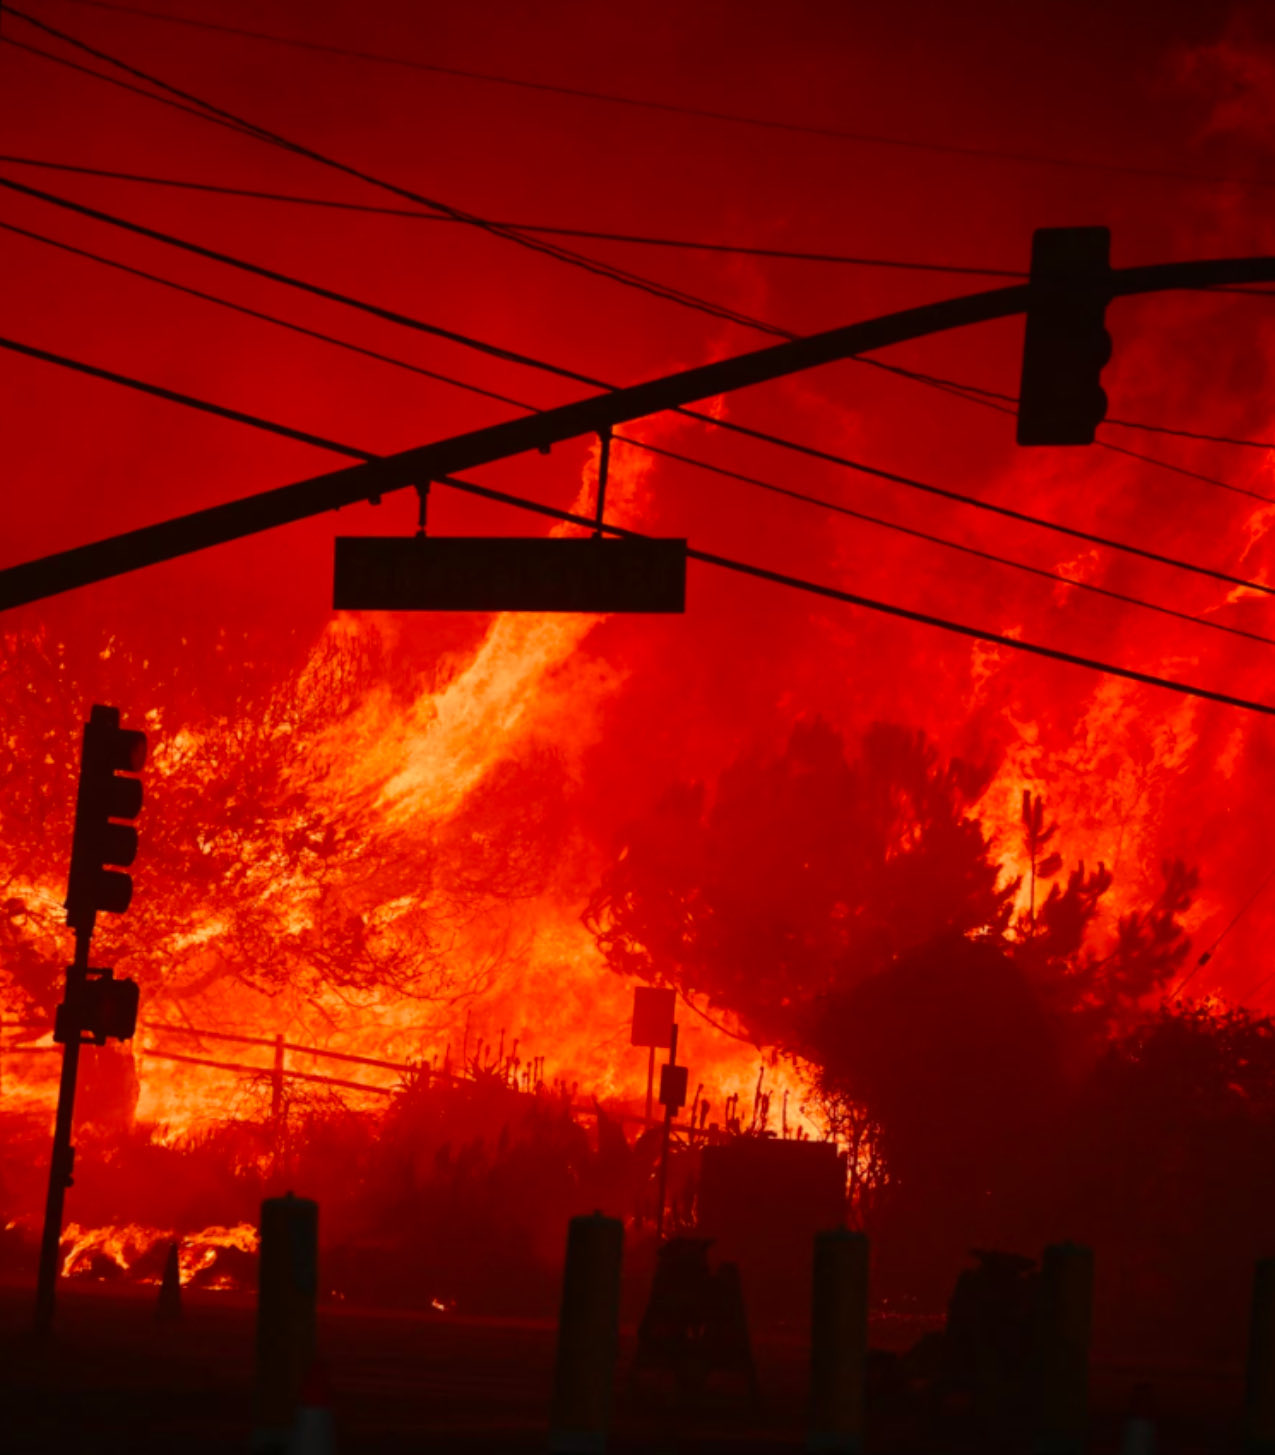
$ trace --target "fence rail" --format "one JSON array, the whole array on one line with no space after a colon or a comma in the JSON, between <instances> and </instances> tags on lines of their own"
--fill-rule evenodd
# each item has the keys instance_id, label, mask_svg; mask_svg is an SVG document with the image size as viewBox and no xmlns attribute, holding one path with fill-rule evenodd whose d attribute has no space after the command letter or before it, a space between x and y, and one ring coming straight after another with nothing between
<instances>
[{"instance_id":1,"label":"fence rail","mask_svg":"<svg viewBox=\"0 0 1275 1455\"><path fill-rule=\"evenodd\" d=\"M134 1053L144 1058L189 1064L255 1077L270 1077L273 1085L273 1117L278 1117L284 1080L293 1080L321 1084L382 1096L392 1095L396 1088L292 1069L283 1064L284 1052L364 1065L402 1073L421 1069L412 1063L394 1061L288 1042L281 1036L261 1037L164 1022L148 1022L138 1030L161 1031L215 1041L259 1046L274 1051L274 1064L233 1063L167 1050L137 1046ZM0 1043L0 1056L58 1053L59 1045L24 1046ZM47 1023L6 1021L0 1016L0 1032L11 1029L51 1033L53 1027ZM656 1125L639 1114L605 1113L613 1120L625 1124ZM693 1125L693 1115L690 1123L673 1120L672 1130L693 1138L704 1130ZM595 1115L596 1106L572 1103L573 1112ZM458 1080L470 1079L463 1074L449 1073ZM439 1072L429 1071L426 1075L437 1076Z\"/></svg>"}]
</instances>

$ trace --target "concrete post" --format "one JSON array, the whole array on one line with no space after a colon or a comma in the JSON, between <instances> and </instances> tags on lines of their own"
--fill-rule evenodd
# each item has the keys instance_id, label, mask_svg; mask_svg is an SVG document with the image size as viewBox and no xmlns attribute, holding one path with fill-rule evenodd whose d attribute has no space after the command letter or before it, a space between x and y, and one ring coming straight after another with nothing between
<instances>
[{"instance_id":1,"label":"concrete post","mask_svg":"<svg viewBox=\"0 0 1275 1455\"><path fill-rule=\"evenodd\" d=\"M841 1229L817 1234L814 1240L811 1331L811 1401L807 1449L815 1455L861 1455L864 1436L865 1380L868 1339L867 1293L868 1287L869 1241L865 1235Z\"/></svg>"},{"instance_id":2,"label":"concrete post","mask_svg":"<svg viewBox=\"0 0 1275 1455\"><path fill-rule=\"evenodd\" d=\"M1275 1455L1275 1258L1258 1261L1255 1270L1245 1400L1243 1444L1246 1455Z\"/></svg>"},{"instance_id":3,"label":"concrete post","mask_svg":"<svg viewBox=\"0 0 1275 1455\"><path fill-rule=\"evenodd\" d=\"M549 1452L553 1455L601 1455L605 1451L618 1349L618 1327L623 1234L622 1222L596 1214L572 1219L569 1225L550 1420Z\"/></svg>"},{"instance_id":4,"label":"concrete post","mask_svg":"<svg viewBox=\"0 0 1275 1455\"><path fill-rule=\"evenodd\" d=\"M317 1203L289 1194L263 1201L261 1209L257 1337L258 1413L254 1447L262 1451L285 1446L303 1380L314 1359L316 1340L317 1249Z\"/></svg>"},{"instance_id":5,"label":"concrete post","mask_svg":"<svg viewBox=\"0 0 1275 1455\"><path fill-rule=\"evenodd\" d=\"M1045 1248L1040 1275L1037 1365L1039 1399L1037 1431L1034 1447L1036 1455L1083 1455L1088 1419L1088 1373L1092 1310L1093 1255L1090 1249L1069 1242Z\"/></svg>"}]
</instances>

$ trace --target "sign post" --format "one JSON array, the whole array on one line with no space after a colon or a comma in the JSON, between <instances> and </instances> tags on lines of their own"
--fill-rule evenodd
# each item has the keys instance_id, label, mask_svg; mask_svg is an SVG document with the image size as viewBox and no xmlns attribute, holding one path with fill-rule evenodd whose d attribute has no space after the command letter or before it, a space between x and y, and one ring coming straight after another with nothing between
<instances>
[{"instance_id":1,"label":"sign post","mask_svg":"<svg viewBox=\"0 0 1275 1455\"><path fill-rule=\"evenodd\" d=\"M631 1040L631 1045L649 1048L645 1119L648 1125L652 1122L655 1061L656 1048L669 1048L673 1043L676 990L662 987L640 986L635 988Z\"/></svg>"},{"instance_id":2,"label":"sign post","mask_svg":"<svg viewBox=\"0 0 1275 1455\"><path fill-rule=\"evenodd\" d=\"M662 1240L665 1211L668 1166L672 1121L676 1111L685 1105L688 1086L688 1067L676 1064L676 1056L679 1027L674 1023L671 1028L668 1063L661 1069L659 1100L664 1107L664 1116L658 1189L657 1228L657 1243Z\"/></svg>"}]
</instances>

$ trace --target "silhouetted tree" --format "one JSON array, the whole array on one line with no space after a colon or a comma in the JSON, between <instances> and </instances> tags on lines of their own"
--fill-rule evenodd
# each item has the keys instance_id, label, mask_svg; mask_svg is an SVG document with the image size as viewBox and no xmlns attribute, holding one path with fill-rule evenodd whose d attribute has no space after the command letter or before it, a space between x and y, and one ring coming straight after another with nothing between
<instances>
[{"instance_id":1,"label":"silhouetted tree","mask_svg":"<svg viewBox=\"0 0 1275 1455\"><path fill-rule=\"evenodd\" d=\"M981 825L970 811L986 787L992 769L955 760L945 763L925 734L886 724L873 725L852 762L838 733L820 719L797 725L784 753L775 760L751 757L724 772L712 795L700 784L675 784L645 819L629 827L584 916L613 970L675 985L734 1015L754 1039L801 1051L811 1005L821 994L864 978L902 952L945 931L1002 933L1007 926L1014 886L998 885L999 872Z\"/></svg>"}]
</instances>

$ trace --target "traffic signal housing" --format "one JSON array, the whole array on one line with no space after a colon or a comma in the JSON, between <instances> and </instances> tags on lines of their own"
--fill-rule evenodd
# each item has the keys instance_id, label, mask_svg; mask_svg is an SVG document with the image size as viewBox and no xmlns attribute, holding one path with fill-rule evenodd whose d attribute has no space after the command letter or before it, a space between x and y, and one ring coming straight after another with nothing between
<instances>
[{"instance_id":1,"label":"traffic signal housing","mask_svg":"<svg viewBox=\"0 0 1275 1455\"><path fill-rule=\"evenodd\" d=\"M137 982L127 978L116 979L110 968L89 968L81 980L69 973L66 1000L56 1008L54 1038L56 1043L83 1042L86 1037L98 1046L104 1045L107 1039L128 1040L134 1036L139 1006L139 988Z\"/></svg>"},{"instance_id":2,"label":"traffic signal housing","mask_svg":"<svg viewBox=\"0 0 1275 1455\"><path fill-rule=\"evenodd\" d=\"M1110 233L1106 227L1039 228L1033 233L1030 285L1017 421L1017 442L1021 445L1085 445L1093 443L1096 428L1106 415L1107 397L1098 379L1111 354L1111 339L1105 327L1105 310L1111 298Z\"/></svg>"},{"instance_id":3,"label":"traffic signal housing","mask_svg":"<svg viewBox=\"0 0 1275 1455\"><path fill-rule=\"evenodd\" d=\"M119 709L94 704L84 729L82 755L66 906L68 925L91 934L98 910L122 914L131 903L132 876L118 871L133 864L139 840L131 822L140 812L143 796L141 779L121 774L138 774L146 761L147 741L143 732L121 728Z\"/></svg>"}]
</instances>

